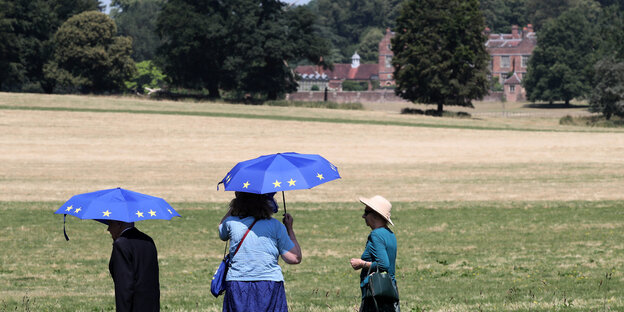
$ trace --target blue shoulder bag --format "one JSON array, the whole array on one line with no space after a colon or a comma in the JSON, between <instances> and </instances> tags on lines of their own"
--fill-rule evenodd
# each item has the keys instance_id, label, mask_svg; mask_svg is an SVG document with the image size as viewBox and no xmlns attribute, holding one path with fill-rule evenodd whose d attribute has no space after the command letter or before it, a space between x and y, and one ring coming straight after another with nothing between
<instances>
[{"instance_id":1,"label":"blue shoulder bag","mask_svg":"<svg viewBox=\"0 0 624 312\"><path fill-rule=\"evenodd\" d=\"M226 244L226 248L224 251L224 257L212 278L211 285L211 293L216 297L222 294L225 290L226 278L228 270L230 266L230 261L238 251L247 235L251 229L255 224L258 220L254 220L254 221L248 229L241 240L236 249L234 253L230 257L230 254L225 254L227 250L227 241Z\"/></svg>"}]
</instances>

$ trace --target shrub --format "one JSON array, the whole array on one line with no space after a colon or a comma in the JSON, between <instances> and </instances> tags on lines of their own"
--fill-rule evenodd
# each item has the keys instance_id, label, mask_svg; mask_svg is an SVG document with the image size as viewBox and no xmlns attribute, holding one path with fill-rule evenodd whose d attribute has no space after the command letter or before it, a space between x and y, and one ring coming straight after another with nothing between
<instances>
[{"instance_id":1,"label":"shrub","mask_svg":"<svg viewBox=\"0 0 624 312\"><path fill-rule=\"evenodd\" d=\"M343 91L364 91L368 90L368 82L356 81L352 81L347 80L343 81L342 86Z\"/></svg>"}]
</instances>

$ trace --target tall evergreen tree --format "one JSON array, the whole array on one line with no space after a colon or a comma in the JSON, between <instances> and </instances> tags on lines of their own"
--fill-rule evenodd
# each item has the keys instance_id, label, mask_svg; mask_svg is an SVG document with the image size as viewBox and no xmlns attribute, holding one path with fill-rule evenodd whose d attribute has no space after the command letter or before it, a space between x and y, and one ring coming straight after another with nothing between
<instances>
[{"instance_id":1,"label":"tall evergreen tree","mask_svg":"<svg viewBox=\"0 0 624 312\"><path fill-rule=\"evenodd\" d=\"M135 65L131 58L131 38L116 36L117 31L113 20L104 13L90 11L73 16L62 25L54 36L54 58L44 67L45 76L56 83L58 90L71 92L75 91L89 93L99 93L107 91L115 91L123 89L125 80L129 79L135 71Z\"/></svg>"},{"instance_id":2,"label":"tall evergreen tree","mask_svg":"<svg viewBox=\"0 0 624 312\"><path fill-rule=\"evenodd\" d=\"M115 0L111 3L114 6L109 15L115 20L120 35L133 38L133 59L137 62L154 59L157 49L160 44L160 40L156 31L156 21L165 0Z\"/></svg>"},{"instance_id":3,"label":"tall evergreen tree","mask_svg":"<svg viewBox=\"0 0 624 312\"><path fill-rule=\"evenodd\" d=\"M571 100L577 97L587 95L591 88L591 79L596 56L594 52L597 48L597 40L593 28L583 13L577 9L572 9L565 12L559 17L546 23L537 38L537 46L534 50L529 62L526 75L523 81L523 85L526 90L528 99L533 102L542 100L551 103L562 100L568 105Z\"/></svg>"},{"instance_id":4,"label":"tall evergreen tree","mask_svg":"<svg viewBox=\"0 0 624 312\"><path fill-rule=\"evenodd\" d=\"M392 49L394 53L393 64L395 69L396 93L403 98L414 102L437 105L437 112L441 116L444 105L472 106L472 100L481 98L487 93L488 83L486 78L489 55L485 49L484 20L477 0L409 0L404 3L399 17L397 21L396 34L392 41Z\"/></svg>"}]
</instances>

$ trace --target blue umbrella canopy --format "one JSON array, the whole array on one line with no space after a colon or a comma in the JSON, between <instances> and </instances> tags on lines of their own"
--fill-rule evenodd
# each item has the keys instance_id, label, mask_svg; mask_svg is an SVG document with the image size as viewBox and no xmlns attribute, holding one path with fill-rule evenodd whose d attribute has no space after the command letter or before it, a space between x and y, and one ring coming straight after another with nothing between
<instances>
[{"instance_id":1,"label":"blue umbrella canopy","mask_svg":"<svg viewBox=\"0 0 624 312\"><path fill-rule=\"evenodd\" d=\"M337 167L321 156L314 154L302 154L291 152L287 152L261 156L257 158L241 162L235 165L226 175L220 183L223 183L226 191L238 191L251 193L264 194L285 191L303 189L309 189L321 184L340 178Z\"/></svg>"},{"instance_id":2,"label":"blue umbrella canopy","mask_svg":"<svg viewBox=\"0 0 624 312\"><path fill-rule=\"evenodd\" d=\"M181 217L164 199L120 188L114 188L76 195L72 197L54 213L59 214L71 215L83 219L92 219L100 221L114 220L128 222L132 222L153 219L162 219L169 220L173 217Z\"/></svg>"}]
</instances>

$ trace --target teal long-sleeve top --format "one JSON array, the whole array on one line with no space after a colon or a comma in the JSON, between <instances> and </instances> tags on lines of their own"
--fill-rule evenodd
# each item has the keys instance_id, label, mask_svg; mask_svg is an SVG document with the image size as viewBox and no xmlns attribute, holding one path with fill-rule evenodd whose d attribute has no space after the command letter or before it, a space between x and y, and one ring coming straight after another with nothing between
<instances>
[{"instance_id":1,"label":"teal long-sleeve top","mask_svg":"<svg viewBox=\"0 0 624 312\"><path fill-rule=\"evenodd\" d=\"M371 267L370 272L375 272L379 267L379 271L384 271L389 273L395 283L396 283L395 272L395 267L397 251L397 241L394 233L388 227L381 227L371 231L368 237L365 249L361 257L362 260L371 262ZM368 269L361 269L361 286L363 294L364 294L366 284L368 283Z\"/></svg>"}]
</instances>

